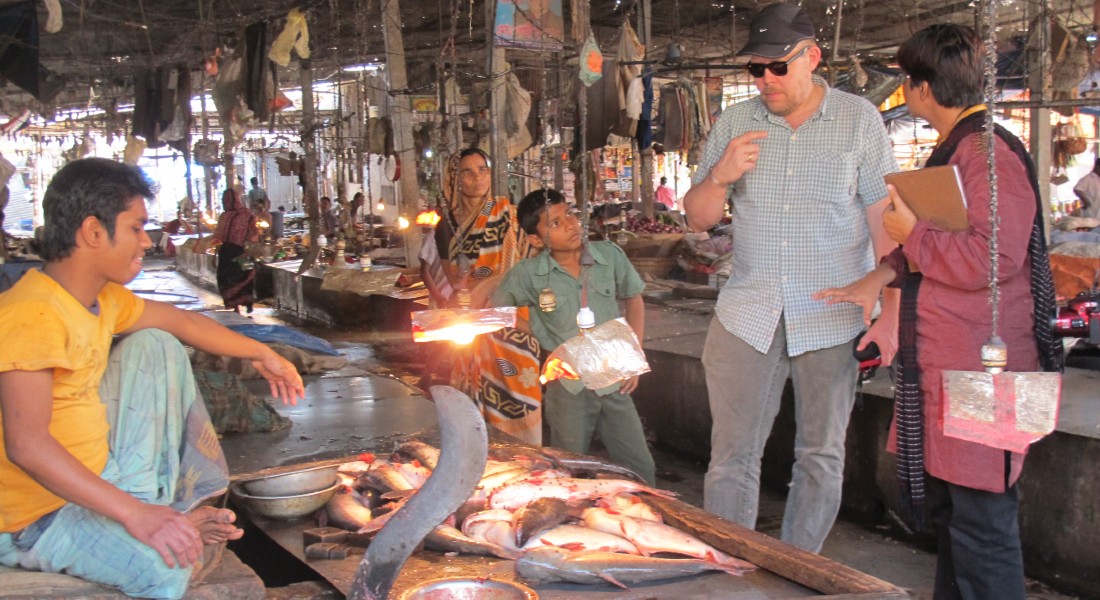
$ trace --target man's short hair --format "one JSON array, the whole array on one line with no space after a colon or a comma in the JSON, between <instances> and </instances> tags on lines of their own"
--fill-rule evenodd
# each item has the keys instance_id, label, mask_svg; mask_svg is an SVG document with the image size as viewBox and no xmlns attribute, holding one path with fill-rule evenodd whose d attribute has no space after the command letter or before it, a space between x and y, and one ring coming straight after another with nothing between
<instances>
[{"instance_id":1,"label":"man's short hair","mask_svg":"<svg viewBox=\"0 0 1100 600\"><path fill-rule=\"evenodd\" d=\"M983 64L983 44L977 33L970 27L953 24L942 23L929 26L917 32L900 46L897 55L898 64L910 79L911 85L927 82L937 103L946 108L966 108L982 102L984 73Z\"/></svg>"},{"instance_id":2,"label":"man's short hair","mask_svg":"<svg viewBox=\"0 0 1100 600\"><path fill-rule=\"evenodd\" d=\"M541 214L547 210L550 206L565 203L566 199L560 192L547 188L528 193L519 203L517 210L517 218L522 229L528 234L538 235L537 227Z\"/></svg>"},{"instance_id":3,"label":"man's short hair","mask_svg":"<svg viewBox=\"0 0 1100 600\"><path fill-rule=\"evenodd\" d=\"M663 176L660 179L660 183L661 185L665 185L667 182L667 177Z\"/></svg>"},{"instance_id":4,"label":"man's short hair","mask_svg":"<svg viewBox=\"0 0 1100 600\"><path fill-rule=\"evenodd\" d=\"M148 201L154 197L155 184L137 167L101 158L88 158L69 162L54 175L43 196L44 227L37 233L34 250L47 262L61 260L71 255L76 246L76 233L88 216L93 216L104 226L110 240L114 239L116 221L119 214L125 211L136 196Z\"/></svg>"},{"instance_id":5,"label":"man's short hair","mask_svg":"<svg viewBox=\"0 0 1100 600\"><path fill-rule=\"evenodd\" d=\"M252 177L250 180L250 181L253 186L257 186L258 185L258 181L257 177Z\"/></svg>"}]
</instances>

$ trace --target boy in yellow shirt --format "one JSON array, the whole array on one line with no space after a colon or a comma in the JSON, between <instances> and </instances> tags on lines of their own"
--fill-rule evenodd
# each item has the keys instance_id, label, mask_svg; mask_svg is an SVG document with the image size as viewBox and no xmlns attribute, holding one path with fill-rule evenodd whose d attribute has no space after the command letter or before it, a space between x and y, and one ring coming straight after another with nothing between
<instances>
[{"instance_id":1,"label":"boy in yellow shirt","mask_svg":"<svg viewBox=\"0 0 1100 600\"><path fill-rule=\"evenodd\" d=\"M303 395L303 384L295 368L265 345L228 330L207 317L163 303L140 299L123 286L139 274L145 252L152 244L144 229L147 218L145 200L153 197L152 186L139 169L104 159L71 161L55 175L44 196L45 227L36 243L46 266L28 273L0 297L0 328L5 337L0 352L0 564L52 572L64 572L118 588L131 596L179 598L203 563L204 550L241 536L233 512L200 504L224 491L229 480L224 457L196 387L187 356L179 341L211 353L249 359L271 384L272 394L291 404ZM115 334L129 334L111 350Z\"/></svg>"}]
</instances>

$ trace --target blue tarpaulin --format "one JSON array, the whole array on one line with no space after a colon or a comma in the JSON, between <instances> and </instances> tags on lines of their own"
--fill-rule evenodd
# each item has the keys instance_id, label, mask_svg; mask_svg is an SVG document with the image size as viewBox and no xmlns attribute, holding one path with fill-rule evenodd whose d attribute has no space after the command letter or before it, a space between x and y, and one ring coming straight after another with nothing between
<instances>
[{"instance_id":1,"label":"blue tarpaulin","mask_svg":"<svg viewBox=\"0 0 1100 600\"><path fill-rule=\"evenodd\" d=\"M328 341L285 326L277 325L242 324L227 326L231 329L252 339L267 343L280 343L316 353L334 356L340 355Z\"/></svg>"}]
</instances>

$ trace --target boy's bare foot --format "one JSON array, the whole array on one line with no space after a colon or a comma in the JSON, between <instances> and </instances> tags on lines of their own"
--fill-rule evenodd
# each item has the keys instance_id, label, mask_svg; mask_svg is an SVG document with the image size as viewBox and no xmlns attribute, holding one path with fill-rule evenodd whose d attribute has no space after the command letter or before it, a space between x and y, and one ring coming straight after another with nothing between
<instances>
[{"instance_id":1,"label":"boy's bare foot","mask_svg":"<svg viewBox=\"0 0 1100 600\"><path fill-rule=\"evenodd\" d=\"M243 530L233 525L236 519L236 514L232 510L211 506L199 506L186 514L193 526L197 529L204 544L218 544L237 539L243 536Z\"/></svg>"}]
</instances>

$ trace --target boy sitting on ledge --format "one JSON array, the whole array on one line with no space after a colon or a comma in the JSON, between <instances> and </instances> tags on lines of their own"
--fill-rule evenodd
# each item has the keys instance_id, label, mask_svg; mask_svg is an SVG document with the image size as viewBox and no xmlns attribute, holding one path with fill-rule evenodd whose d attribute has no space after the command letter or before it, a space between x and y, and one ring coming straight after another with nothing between
<instances>
[{"instance_id":1,"label":"boy sitting on ledge","mask_svg":"<svg viewBox=\"0 0 1100 600\"><path fill-rule=\"evenodd\" d=\"M241 537L233 512L203 504L226 490L228 475L225 459L196 386L182 342L208 352L249 359L271 385L272 394L291 404L303 395L303 383L293 366L265 345L228 330L205 316L139 297L124 287L142 269L142 258L152 243L144 229L147 218L145 200L153 197L152 186L138 168L95 158L72 161L57 173L44 194L45 225L36 244L46 266L26 273L11 289L0 295L0 329L5 335L0 356L0 564L75 576L115 587L130 595L154 598L180 598L228 540ZM112 350L110 345L115 334L129 334Z\"/></svg>"}]
</instances>

